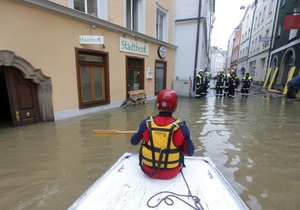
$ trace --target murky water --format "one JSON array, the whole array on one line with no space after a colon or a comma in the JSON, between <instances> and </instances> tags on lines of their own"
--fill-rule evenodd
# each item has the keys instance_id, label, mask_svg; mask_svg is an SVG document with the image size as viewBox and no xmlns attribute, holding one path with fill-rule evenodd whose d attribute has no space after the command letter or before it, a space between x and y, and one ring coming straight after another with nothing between
<instances>
[{"instance_id":1,"label":"murky water","mask_svg":"<svg viewBox=\"0 0 300 210\"><path fill-rule=\"evenodd\" d=\"M300 102L292 101L286 101L282 98L277 98L264 94L257 94L252 89L252 95L247 98L242 98L238 94L235 99L215 98L212 92L205 98L198 99L180 98L177 111L174 116L186 120L191 131L196 149L195 156L209 156L224 176L233 187L250 209L295 210L300 210ZM0 209L6 210L41 209L66 209L125 152L138 152L138 147L129 143L130 135L118 135L114 137L97 138L92 134L92 130L101 129L135 130L140 121L149 115L158 113L153 100L144 105L140 105L124 108L117 108L88 115L55 122L45 123L14 128L10 127L0 128Z\"/></svg>"}]
</instances>

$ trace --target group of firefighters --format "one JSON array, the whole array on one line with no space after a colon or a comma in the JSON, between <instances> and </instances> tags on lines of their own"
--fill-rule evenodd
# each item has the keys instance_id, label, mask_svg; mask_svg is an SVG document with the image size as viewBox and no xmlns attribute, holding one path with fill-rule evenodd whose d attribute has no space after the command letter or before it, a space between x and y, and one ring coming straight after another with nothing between
<instances>
[{"instance_id":1,"label":"group of firefighters","mask_svg":"<svg viewBox=\"0 0 300 210\"><path fill-rule=\"evenodd\" d=\"M224 71L219 72L215 78L213 78L216 82L215 91L216 89L216 97L225 97L234 98L235 92L235 90L239 87L240 83L242 84L241 90L242 96L243 97L248 97L250 86L253 80L251 76L247 72L246 75L242 78L241 82L237 76L235 71L231 70L229 74L224 74ZM202 97L207 95L208 91L207 90L210 86L210 78L207 71L203 72L203 71L204 70L200 69L197 74L195 80L196 88L196 92L195 97L198 98Z\"/></svg>"}]
</instances>

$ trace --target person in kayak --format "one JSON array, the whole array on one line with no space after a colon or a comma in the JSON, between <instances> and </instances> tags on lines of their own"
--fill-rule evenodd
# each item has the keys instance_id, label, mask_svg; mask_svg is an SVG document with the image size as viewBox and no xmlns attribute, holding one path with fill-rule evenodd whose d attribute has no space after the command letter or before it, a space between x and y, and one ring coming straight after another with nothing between
<instances>
[{"instance_id":1,"label":"person in kayak","mask_svg":"<svg viewBox=\"0 0 300 210\"><path fill-rule=\"evenodd\" d=\"M140 123L136 132L131 138L131 144L136 145L142 142L139 155L141 168L144 173L153 178L158 179L169 179L176 176L184 165L184 155L191 156L194 154L194 147L189 129L185 122L175 118L172 116L176 109L178 100L177 93L174 91L169 89L165 89L160 91L157 97L157 105L159 110L160 110L158 115L148 117Z\"/></svg>"}]
</instances>

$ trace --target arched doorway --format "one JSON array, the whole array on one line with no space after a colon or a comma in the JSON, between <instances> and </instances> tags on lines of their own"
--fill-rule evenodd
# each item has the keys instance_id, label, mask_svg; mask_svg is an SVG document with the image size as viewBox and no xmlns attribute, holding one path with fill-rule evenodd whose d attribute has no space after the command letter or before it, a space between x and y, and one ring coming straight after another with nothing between
<instances>
[{"instance_id":1,"label":"arched doorway","mask_svg":"<svg viewBox=\"0 0 300 210\"><path fill-rule=\"evenodd\" d=\"M287 50L284 55L279 69L278 76L276 82L277 86L279 90L283 91L285 85L287 81L288 75L290 70L295 64L295 52L293 48L291 48Z\"/></svg>"},{"instance_id":2,"label":"arched doorway","mask_svg":"<svg viewBox=\"0 0 300 210\"><path fill-rule=\"evenodd\" d=\"M52 89L51 78L44 75L40 69L36 69L26 60L18 56L13 52L8 50L0 50L0 79L1 83L0 88L1 97L0 109L2 109L1 113L1 119L16 126L35 123L41 121L54 121L54 116L52 98Z\"/></svg>"}]
</instances>

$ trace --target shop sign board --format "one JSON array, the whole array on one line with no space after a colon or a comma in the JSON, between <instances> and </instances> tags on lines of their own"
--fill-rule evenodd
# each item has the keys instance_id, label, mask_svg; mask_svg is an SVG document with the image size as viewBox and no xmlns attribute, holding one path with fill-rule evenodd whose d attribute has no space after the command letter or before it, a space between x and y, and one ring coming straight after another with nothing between
<instances>
[{"instance_id":1,"label":"shop sign board","mask_svg":"<svg viewBox=\"0 0 300 210\"><path fill-rule=\"evenodd\" d=\"M300 15L287 15L284 20L283 30L287 30L298 29L300 28Z\"/></svg>"},{"instance_id":2,"label":"shop sign board","mask_svg":"<svg viewBox=\"0 0 300 210\"><path fill-rule=\"evenodd\" d=\"M103 36L98 36L80 35L79 38L79 43L82 44L104 44L104 40Z\"/></svg>"},{"instance_id":3,"label":"shop sign board","mask_svg":"<svg viewBox=\"0 0 300 210\"><path fill-rule=\"evenodd\" d=\"M149 45L145 43L136 41L134 40L129 39L122 37L120 37L120 50L121 52L125 52L129 53L138 54L142 55L149 56Z\"/></svg>"}]
</instances>

